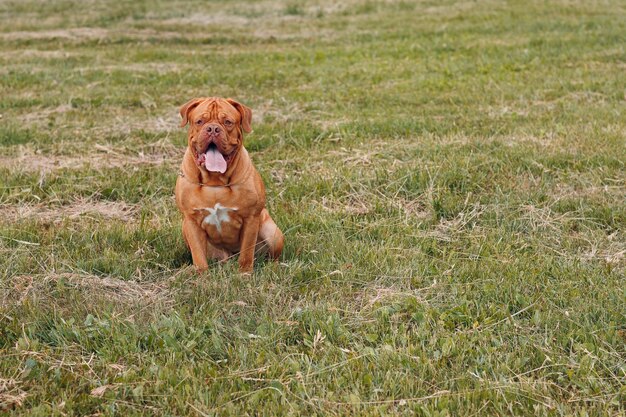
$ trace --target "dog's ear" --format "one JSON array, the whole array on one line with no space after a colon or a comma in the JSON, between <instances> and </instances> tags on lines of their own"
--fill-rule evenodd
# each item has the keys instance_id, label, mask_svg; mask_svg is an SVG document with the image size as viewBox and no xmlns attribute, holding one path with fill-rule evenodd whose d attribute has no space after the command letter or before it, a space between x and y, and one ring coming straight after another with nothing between
<instances>
[{"instance_id":1,"label":"dog's ear","mask_svg":"<svg viewBox=\"0 0 626 417\"><path fill-rule=\"evenodd\" d=\"M232 105L239 112L241 116L241 124L244 132L249 133L251 132L252 110L248 107L232 99L229 98L225 100Z\"/></svg>"},{"instance_id":2,"label":"dog's ear","mask_svg":"<svg viewBox=\"0 0 626 417\"><path fill-rule=\"evenodd\" d=\"M183 105L180 109L180 114L182 118L181 122L180 127L184 127L188 123L189 119L189 113L203 101L206 99L204 98L194 98Z\"/></svg>"}]
</instances>

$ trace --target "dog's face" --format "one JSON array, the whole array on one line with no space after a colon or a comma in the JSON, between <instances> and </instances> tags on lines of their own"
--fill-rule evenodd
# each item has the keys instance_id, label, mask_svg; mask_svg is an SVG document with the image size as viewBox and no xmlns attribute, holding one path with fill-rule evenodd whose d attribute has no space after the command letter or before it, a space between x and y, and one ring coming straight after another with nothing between
<instances>
[{"instance_id":1,"label":"dog's face","mask_svg":"<svg viewBox=\"0 0 626 417\"><path fill-rule=\"evenodd\" d=\"M190 124L188 136L188 145L192 151L197 164L200 168L212 172L224 173L236 152L243 145L243 132L249 133L251 129L251 110L246 106L231 99L211 97L192 99L181 107L180 112L182 119L181 127Z\"/></svg>"}]
</instances>

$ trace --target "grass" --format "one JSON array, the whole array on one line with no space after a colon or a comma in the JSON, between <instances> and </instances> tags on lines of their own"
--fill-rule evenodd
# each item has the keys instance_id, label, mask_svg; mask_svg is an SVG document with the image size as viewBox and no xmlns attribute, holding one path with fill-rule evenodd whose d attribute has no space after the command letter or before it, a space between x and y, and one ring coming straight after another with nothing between
<instances>
[{"instance_id":1,"label":"grass","mask_svg":"<svg viewBox=\"0 0 626 417\"><path fill-rule=\"evenodd\" d=\"M626 9L622 2L370 1L355 0L339 5L332 1L124 2L57 1L0 2L0 414L33 415L417 415L426 416L469 415L598 416L626 414L626 95ZM257 262L253 276L238 275L236 262L212 266L204 276L194 274L180 234L181 220L173 201L173 188L186 139L178 124L178 106L194 96L231 96L254 108L253 132L245 141L268 187L268 206L287 237L281 263Z\"/></svg>"}]
</instances>

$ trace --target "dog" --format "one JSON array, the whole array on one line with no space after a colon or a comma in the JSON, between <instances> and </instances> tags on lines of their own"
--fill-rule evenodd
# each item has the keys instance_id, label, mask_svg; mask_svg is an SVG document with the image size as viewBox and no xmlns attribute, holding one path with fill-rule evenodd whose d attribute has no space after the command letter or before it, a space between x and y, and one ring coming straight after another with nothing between
<instances>
[{"instance_id":1,"label":"dog","mask_svg":"<svg viewBox=\"0 0 626 417\"><path fill-rule=\"evenodd\" d=\"M239 270L244 273L250 273L253 267L255 255L266 254L273 260L278 259L284 247L284 236L271 217L266 207L266 193L264 184L243 143L243 134L251 132L252 110L246 106L230 98L206 97L191 99L180 108L181 128L189 124L188 143L175 188L176 203L183 216L182 234L191 253L194 266L200 272L208 269L208 258L224 261L238 253Z\"/></svg>"}]
</instances>

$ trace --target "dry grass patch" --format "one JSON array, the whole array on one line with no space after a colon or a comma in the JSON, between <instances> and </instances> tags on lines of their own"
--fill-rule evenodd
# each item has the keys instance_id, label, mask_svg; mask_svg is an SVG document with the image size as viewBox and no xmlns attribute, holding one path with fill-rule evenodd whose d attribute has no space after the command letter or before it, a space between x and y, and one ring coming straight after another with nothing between
<instances>
[{"instance_id":1,"label":"dry grass patch","mask_svg":"<svg viewBox=\"0 0 626 417\"><path fill-rule=\"evenodd\" d=\"M9 59L22 58L52 59L65 59L79 55L77 53L59 50L28 49L20 49L18 50L8 50L0 51L0 57Z\"/></svg>"},{"instance_id":2,"label":"dry grass patch","mask_svg":"<svg viewBox=\"0 0 626 417\"><path fill-rule=\"evenodd\" d=\"M47 119L52 116L56 116L64 114L73 110L72 106L69 104L62 104L55 107L48 107L39 109L36 111L30 111L19 116L19 122L29 125L36 122L39 122L44 119Z\"/></svg>"},{"instance_id":3,"label":"dry grass patch","mask_svg":"<svg viewBox=\"0 0 626 417\"><path fill-rule=\"evenodd\" d=\"M384 206L390 210L396 210L403 214L408 218L423 220L432 218L434 214L431 204L426 201L426 198L420 198L411 200L398 196L389 197L381 194L353 192L337 198L323 196L320 201L312 201L324 210L330 212L357 215L366 215L374 212L377 205Z\"/></svg>"},{"instance_id":4,"label":"dry grass patch","mask_svg":"<svg viewBox=\"0 0 626 417\"><path fill-rule=\"evenodd\" d=\"M172 306L174 302L169 286L174 277L157 282L150 282L128 281L108 276L102 277L81 273L46 273L39 274L15 276L0 283L0 307L7 309L21 305L29 301L34 303L46 302L54 306L59 300L59 288L71 288L85 294L87 299L99 299L111 301L124 305L149 305Z\"/></svg>"},{"instance_id":5,"label":"dry grass patch","mask_svg":"<svg viewBox=\"0 0 626 417\"><path fill-rule=\"evenodd\" d=\"M173 146L163 146L146 152L142 151L131 153L123 149L118 149L107 145L95 144L91 151L78 155L46 155L27 147L22 147L17 156L0 156L0 167L20 172L50 172L62 169L80 169L89 168L98 170L143 165L163 165L168 164L174 167L182 161L183 151Z\"/></svg>"},{"instance_id":6,"label":"dry grass patch","mask_svg":"<svg viewBox=\"0 0 626 417\"><path fill-rule=\"evenodd\" d=\"M363 295L363 299L367 298L367 307L371 307L376 305L389 303L395 301L410 298L414 299L421 304L427 304L428 302L418 293L423 290L425 291L431 288L427 288L420 290L411 291L401 290L391 287L384 287L386 288L377 287L365 292Z\"/></svg>"},{"instance_id":7,"label":"dry grass patch","mask_svg":"<svg viewBox=\"0 0 626 417\"><path fill-rule=\"evenodd\" d=\"M110 31L102 28L85 27L81 28L61 29L56 29L37 31L16 31L0 33L0 40L6 41L44 40L51 39L68 39L72 40L87 39L102 39L106 38L110 35Z\"/></svg>"},{"instance_id":8,"label":"dry grass patch","mask_svg":"<svg viewBox=\"0 0 626 417\"><path fill-rule=\"evenodd\" d=\"M482 232L480 227L472 225L477 222L487 208L477 203L467 209L458 213L454 218L450 219L441 218L439 222L433 229L421 231L417 230L415 235L426 238L433 238L440 241L447 242L455 242L463 235L471 235L474 239Z\"/></svg>"},{"instance_id":9,"label":"dry grass patch","mask_svg":"<svg viewBox=\"0 0 626 417\"><path fill-rule=\"evenodd\" d=\"M115 219L125 221L129 221L134 219L139 209L137 206L118 201L94 201L90 199L79 199L70 204L58 206L50 206L42 204L30 205L25 204L13 205L0 205L0 220L7 222L14 222L27 219L34 219L46 223L56 223L66 219L74 219L84 216L90 216L95 215L109 219Z\"/></svg>"},{"instance_id":10,"label":"dry grass patch","mask_svg":"<svg viewBox=\"0 0 626 417\"><path fill-rule=\"evenodd\" d=\"M151 29L110 29L94 27L76 27L78 28L44 30L38 31L16 31L0 33L0 40L5 41L42 41L60 39L69 41L104 40L123 38L139 41L143 41L155 38L162 39L168 39L187 38L191 35L178 31L166 31ZM199 34L194 38L205 38L206 34Z\"/></svg>"},{"instance_id":11,"label":"dry grass patch","mask_svg":"<svg viewBox=\"0 0 626 417\"><path fill-rule=\"evenodd\" d=\"M622 243L626 241L625 236L620 236L619 232L615 232L602 241L593 241L583 236L580 237L588 244L588 250L581 254L581 259L588 261L602 260L612 267L622 268L626 267L626 244Z\"/></svg>"},{"instance_id":12,"label":"dry grass patch","mask_svg":"<svg viewBox=\"0 0 626 417\"><path fill-rule=\"evenodd\" d=\"M21 389L21 382L15 379L4 379L0 378L0 412L9 410L21 406L27 395L27 393Z\"/></svg>"},{"instance_id":13,"label":"dry grass patch","mask_svg":"<svg viewBox=\"0 0 626 417\"><path fill-rule=\"evenodd\" d=\"M626 201L626 186L618 185L597 185L575 184L561 183L554 187L552 196L556 200L564 198L577 198L604 197L617 200Z\"/></svg>"},{"instance_id":14,"label":"dry grass patch","mask_svg":"<svg viewBox=\"0 0 626 417\"><path fill-rule=\"evenodd\" d=\"M363 215L371 212L374 208L374 204L372 203L372 199L366 196L361 196L356 194L352 194L340 199L337 199L322 197L321 201L315 203L325 210L331 212Z\"/></svg>"}]
</instances>

